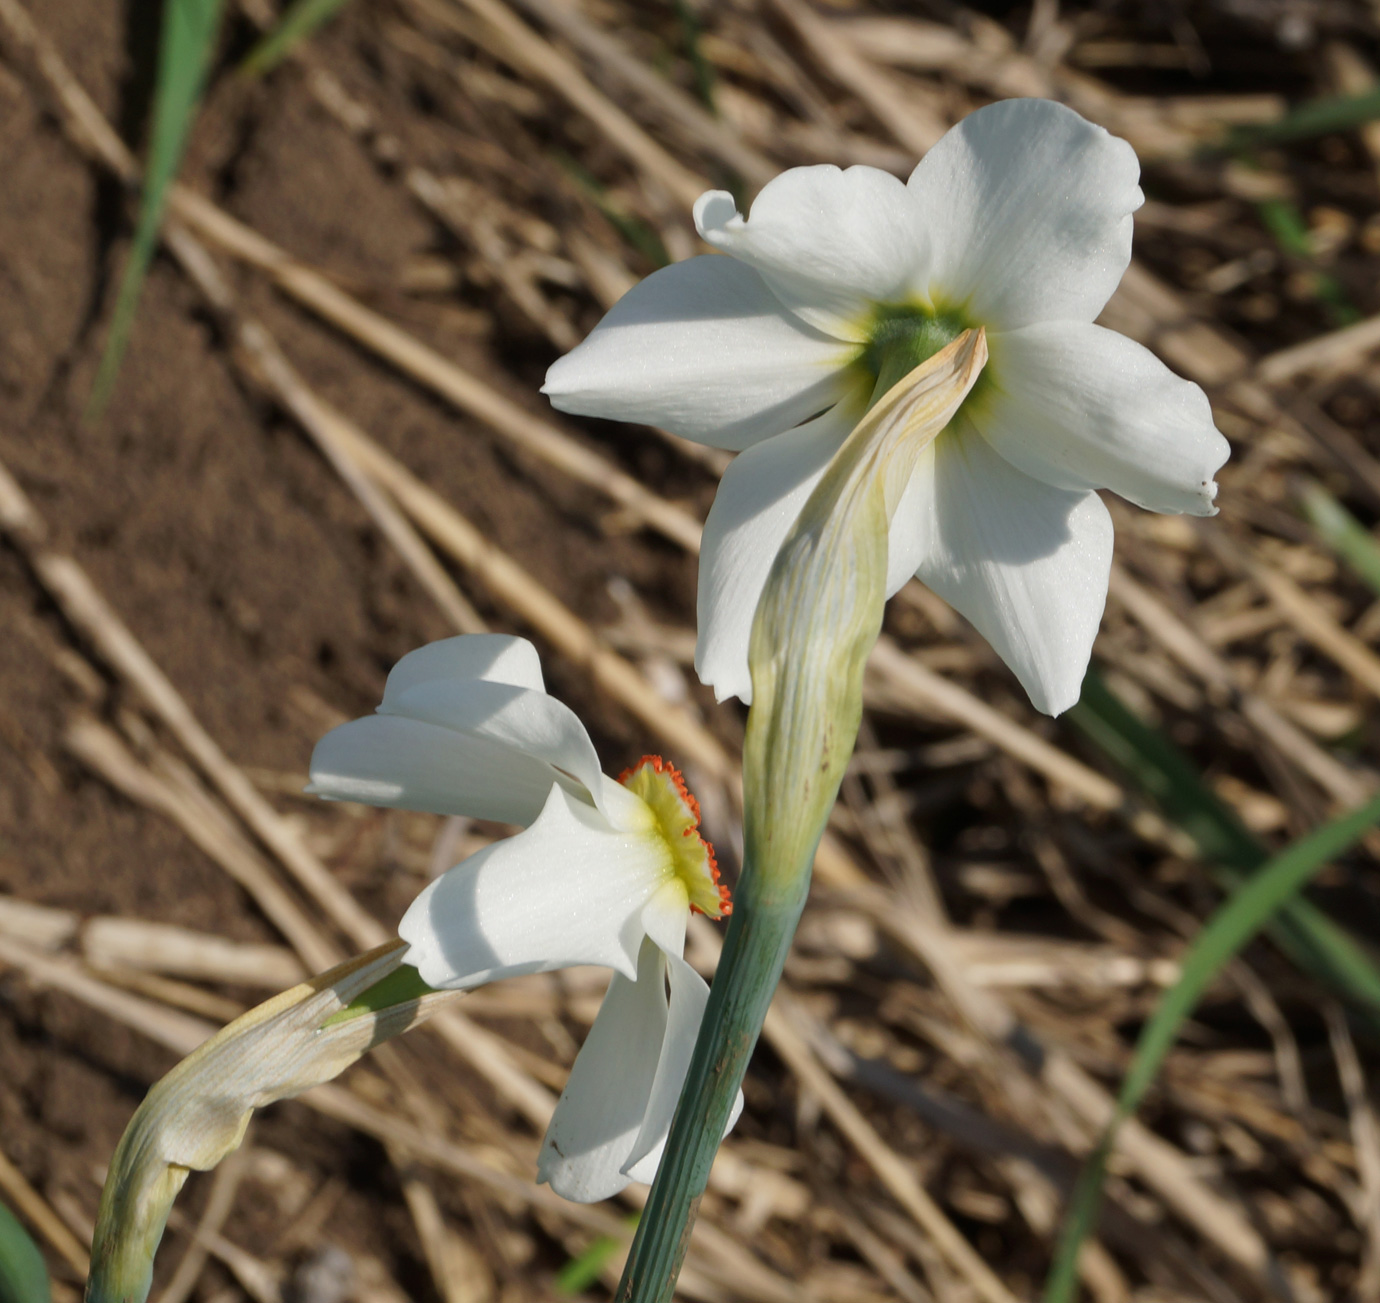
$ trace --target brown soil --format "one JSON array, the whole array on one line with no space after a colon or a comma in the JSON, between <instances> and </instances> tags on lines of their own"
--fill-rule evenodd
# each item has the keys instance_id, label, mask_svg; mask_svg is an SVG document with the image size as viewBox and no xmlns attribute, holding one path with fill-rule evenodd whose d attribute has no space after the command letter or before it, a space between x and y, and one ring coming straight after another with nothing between
<instances>
[{"instance_id":1,"label":"brown soil","mask_svg":"<svg viewBox=\"0 0 1380 1303\"><path fill-rule=\"evenodd\" d=\"M119 204L22 85L1 72L0 280L5 343L0 352L0 453L50 524L229 755L244 766L301 774L325 720L372 710L387 669L404 651L450 632L336 477L293 429L240 387L192 290L165 259L154 262L115 398L100 421L81 420L104 337L110 287L126 248ZM42 904L163 921L252 941L275 939L235 886L164 820L136 809L63 755L61 733L85 694L58 670L56 652L73 636L12 552L0 553L0 890ZM291 332L295 359L321 393L357 419L578 610L606 611L605 582L619 574L683 611L693 603L694 563L654 544L601 535L588 525L601 508L540 467L519 466L486 435L363 358L346 342L261 295L256 309ZM383 185L365 154L319 111L291 73L248 91L234 85L211 96L184 176L268 236L363 288L389 293L409 258L433 250L437 233L399 188ZM4 1149L41 1190L94 1214L98 1174L146 1087L173 1059L61 994L39 993L9 975L0 1002L0 1125ZM262 1131L348 1187L330 1232L393 1263L416 1255L396 1196L381 1223L378 1152L298 1109L283 1109ZM42 7L41 21L102 110L119 122L129 61L116 7L64 0ZM417 888L380 861L354 886L390 927ZM597 738L614 773L644 748L607 709ZM332 65L404 100L408 90L362 65L346 35L331 39ZM480 371L501 376L484 343L411 326ZM503 342L535 376L555 353L530 339ZM589 692L552 663L549 681L578 708ZM99 709L119 710L120 690L104 684ZM259 1239L270 1226L230 1228Z\"/></svg>"}]
</instances>

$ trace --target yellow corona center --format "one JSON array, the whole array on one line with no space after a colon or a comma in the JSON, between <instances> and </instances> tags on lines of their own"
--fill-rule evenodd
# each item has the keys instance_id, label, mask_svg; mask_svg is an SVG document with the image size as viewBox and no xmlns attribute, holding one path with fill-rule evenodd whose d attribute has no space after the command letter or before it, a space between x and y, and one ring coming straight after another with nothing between
<instances>
[{"instance_id":1,"label":"yellow corona center","mask_svg":"<svg viewBox=\"0 0 1380 1303\"><path fill-rule=\"evenodd\" d=\"M697 802L686 786L680 771L657 755L648 755L620 775L619 782L643 800L653 814L669 849L674 873L686 889L691 908L713 918L725 917L732 912L731 895L722 882L713 848L699 832L700 810Z\"/></svg>"}]
</instances>

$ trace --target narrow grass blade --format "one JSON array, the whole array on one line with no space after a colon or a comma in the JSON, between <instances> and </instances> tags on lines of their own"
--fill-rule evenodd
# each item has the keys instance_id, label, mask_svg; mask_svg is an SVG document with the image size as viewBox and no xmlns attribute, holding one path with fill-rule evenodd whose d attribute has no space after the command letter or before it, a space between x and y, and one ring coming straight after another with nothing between
<instances>
[{"instance_id":1,"label":"narrow grass blade","mask_svg":"<svg viewBox=\"0 0 1380 1303\"><path fill-rule=\"evenodd\" d=\"M51 1303L51 1289L47 1268L41 1253L21 1224L4 1205L0 1203L0 1303Z\"/></svg>"},{"instance_id":2,"label":"narrow grass blade","mask_svg":"<svg viewBox=\"0 0 1380 1303\"><path fill-rule=\"evenodd\" d=\"M1312 257L1312 246L1309 240L1307 227L1299 210L1291 201L1281 198L1272 198L1259 201L1257 209L1263 223L1281 249L1295 258L1308 259Z\"/></svg>"},{"instance_id":3,"label":"narrow grass blade","mask_svg":"<svg viewBox=\"0 0 1380 1303\"><path fill-rule=\"evenodd\" d=\"M1380 542L1331 495L1318 483L1309 480L1301 488L1300 499L1306 516L1324 544L1332 550L1363 580L1380 595Z\"/></svg>"},{"instance_id":4,"label":"narrow grass blade","mask_svg":"<svg viewBox=\"0 0 1380 1303\"><path fill-rule=\"evenodd\" d=\"M1333 324L1339 326L1350 324L1360 319L1360 314L1348 298L1339 281L1332 275L1316 267L1313 247L1307 226L1296 205L1288 199L1265 199L1255 205L1262 222L1285 254L1308 264L1315 288L1314 297L1323 303Z\"/></svg>"},{"instance_id":5,"label":"narrow grass blade","mask_svg":"<svg viewBox=\"0 0 1380 1303\"><path fill-rule=\"evenodd\" d=\"M1167 738L1129 709L1094 668L1085 677L1079 701L1066 716L1147 794L1169 818L1190 836L1207 862L1238 870L1253 871L1268 858L1266 850L1232 812L1213 793L1189 758Z\"/></svg>"},{"instance_id":6,"label":"narrow grass blade","mask_svg":"<svg viewBox=\"0 0 1380 1303\"><path fill-rule=\"evenodd\" d=\"M1208 921L1184 957L1180 980L1167 992L1140 1034L1132 1064L1123 1082L1113 1122L1080 1177L1071 1202L1056 1258L1046 1285L1045 1303L1070 1303L1076 1296L1078 1255L1097 1218L1107 1161L1119 1124L1134 1113L1173 1044L1185 1019L1222 968L1320 871L1380 820L1380 797L1322 826L1273 858L1227 900Z\"/></svg>"},{"instance_id":7,"label":"narrow grass blade","mask_svg":"<svg viewBox=\"0 0 1380 1303\"><path fill-rule=\"evenodd\" d=\"M133 243L119 289L114 314L88 408L88 416L98 416L111 396L138 306L144 278L157 241L169 187L176 176L195 117L203 82L217 40L223 0L164 0L150 147L142 190L141 206Z\"/></svg>"},{"instance_id":8,"label":"narrow grass blade","mask_svg":"<svg viewBox=\"0 0 1380 1303\"><path fill-rule=\"evenodd\" d=\"M609 1236L600 1236L594 1240L584 1252L567 1262L557 1275L554 1288L559 1295L579 1295L597 1282L603 1269L622 1247L622 1241ZM635 1214L628 1218L626 1224L631 1228L635 1228L640 1218Z\"/></svg>"},{"instance_id":9,"label":"narrow grass blade","mask_svg":"<svg viewBox=\"0 0 1380 1303\"><path fill-rule=\"evenodd\" d=\"M1080 703L1068 714L1072 722L1119 767L1196 843L1212 875L1224 889L1233 889L1262 869L1270 853L1214 794L1189 759L1165 737L1130 711L1094 669L1084 681ZM1306 900L1290 900L1269 928L1270 936L1293 963L1368 1013L1373 1020L1380 1020L1380 966L1356 939Z\"/></svg>"},{"instance_id":10,"label":"narrow grass blade","mask_svg":"<svg viewBox=\"0 0 1380 1303\"><path fill-rule=\"evenodd\" d=\"M1297 106L1276 122L1263 125L1237 128L1229 135L1225 148L1236 153L1244 149L1279 144L1354 129L1380 117L1380 90L1357 95L1315 99Z\"/></svg>"},{"instance_id":11,"label":"narrow grass blade","mask_svg":"<svg viewBox=\"0 0 1380 1303\"><path fill-rule=\"evenodd\" d=\"M256 44L240 66L240 71L247 76L262 76L282 61L301 40L305 39L343 8L347 0L295 0L284 13L275 27Z\"/></svg>"},{"instance_id":12,"label":"narrow grass blade","mask_svg":"<svg viewBox=\"0 0 1380 1303\"><path fill-rule=\"evenodd\" d=\"M557 150L553 156L581 190L588 196L627 244L654 266L658 268L669 265L671 259L660 237L652 227L617 204L609 195L606 187L575 158Z\"/></svg>"},{"instance_id":13,"label":"narrow grass blade","mask_svg":"<svg viewBox=\"0 0 1380 1303\"><path fill-rule=\"evenodd\" d=\"M697 96L712 113L717 113L715 101L716 78L713 66L704 53L702 48L703 24L698 14L687 0L676 0L676 10L693 76Z\"/></svg>"}]
</instances>

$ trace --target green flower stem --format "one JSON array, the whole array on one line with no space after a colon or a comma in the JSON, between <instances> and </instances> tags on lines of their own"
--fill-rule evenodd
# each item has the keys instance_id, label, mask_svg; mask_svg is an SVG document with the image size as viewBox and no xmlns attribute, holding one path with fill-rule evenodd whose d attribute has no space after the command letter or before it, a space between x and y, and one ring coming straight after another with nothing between
<instances>
[{"instance_id":1,"label":"green flower stem","mask_svg":"<svg viewBox=\"0 0 1380 1303\"><path fill-rule=\"evenodd\" d=\"M887 390L837 452L774 561L753 625L750 654L754 698L744 744L745 861L735 892L734 910L703 1022L660 1165L616 1295L617 1303L670 1303L712 1163L781 973L807 895L814 858L861 722L863 667L882 625L890 518L919 456L953 417L987 358L982 332L966 332Z\"/></svg>"},{"instance_id":2,"label":"green flower stem","mask_svg":"<svg viewBox=\"0 0 1380 1303\"><path fill-rule=\"evenodd\" d=\"M620 1301L670 1303L693 1226L696 1210L779 977L807 895L813 850L784 893L763 887L762 876L744 868L701 1031L650 1198L642 1214L616 1298Z\"/></svg>"}]
</instances>

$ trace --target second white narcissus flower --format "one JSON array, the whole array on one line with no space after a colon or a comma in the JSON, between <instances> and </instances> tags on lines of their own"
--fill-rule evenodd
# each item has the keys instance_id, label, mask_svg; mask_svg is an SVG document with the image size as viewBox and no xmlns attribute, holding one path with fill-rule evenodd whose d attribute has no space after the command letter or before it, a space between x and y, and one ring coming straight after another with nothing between
<instances>
[{"instance_id":1,"label":"second white narcissus flower","mask_svg":"<svg viewBox=\"0 0 1380 1303\"><path fill-rule=\"evenodd\" d=\"M434 989L463 989L505 977L590 963L614 969L610 988L554 1113L539 1159L539 1176L566 1198L593 1202L654 1175L703 1015L709 987L682 957L689 909L717 918L732 911L711 848L698 832L699 810L676 770L657 757L646 757L615 782L602 773L592 741L573 711L546 693L535 648L522 638L473 634L430 644L404 657L390 672L378 714L342 725L321 739L311 761L311 791L323 797L525 825L523 833L489 845L435 879L409 908L398 930L410 947L405 958Z\"/></svg>"},{"instance_id":2,"label":"second white narcissus flower","mask_svg":"<svg viewBox=\"0 0 1380 1303\"><path fill-rule=\"evenodd\" d=\"M753 618L773 560L826 467L871 402L967 329L985 329L988 366L944 432L920 455L890 523L886 591L889 596L914 574L971 620L1016 674L1039 710L1056 714L1076 701L1105 601L1112 548L1111 518L1095 490L1105 487L1152 511L1214 514L1215 473L1229 454L1201 388L1177 377L1140 344L1093 324L1129 264L1133 212L1142 204L1137 157L1129 145L1053 101L1013 99L975 111L932 148L905 183L876 168L801 167L784 172L761 190L745 219L727 192L708 192L694 206L700 236L728 257L695 257L655 273L626 294L582 344L551 367L544 390L563 411L656 424L700 442L743 451L725 474L705 527L700 576L697 669L719 696L751 697L748 647Z\"/></svg>"}]
</instances>

